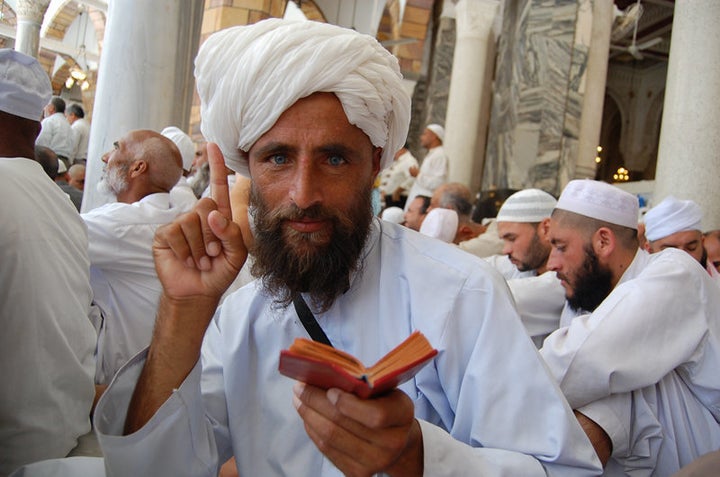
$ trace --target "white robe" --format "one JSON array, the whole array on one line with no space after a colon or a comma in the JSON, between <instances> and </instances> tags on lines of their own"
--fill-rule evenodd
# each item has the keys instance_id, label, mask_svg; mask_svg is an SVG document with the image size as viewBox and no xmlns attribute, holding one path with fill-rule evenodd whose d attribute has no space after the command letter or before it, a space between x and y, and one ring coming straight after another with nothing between
<instances>
[{"instance_id":1,"label":"white robe","mask_svg":"<svg viewBox=\"0 0 720 477\"><path fill-rule=\"evenodd\" d=\"M604 428L613 441L613 458L605 475L620 475L633 469L632 475L667 476L704 454L720 447L720 295L709 276L698 263L684 251L669 249L652 255L640 250L616 287L593 313L580 315L571 320L569 326L560 329L547 338L541 353L573 408L577 408Z\"/></svg>"},{"instance_id":2,"label":"white robe","mask_svg":"<svg viewBox=\"0 0 720 477\"><path fill-rule=\"evenodd\" d=\"M47 147L54 151L57 155L66 157L71 164L74 159L75 147L75 135L68 121L62 113L55 113L42 120L42 129L36 140L36 145Z\"/></svg>"},{"instance_id":3,"label":"white robe","mask_svg":"<svg viewBox=\"0 0 720 477\"><path fill-rule=\"evenodd\" d=\"M435 189L447 181L448 169L448 160L444 152L443 146L439 146L430 149L423 160L418 173L408 195L405 212L415 196L420 195L432 196Z\"/></svg>"},{"instance_id":4,"label":"white robe","mask_svg":"<svg viewBox=\"0 0 720 477\"><path fill-rule=\"evenodd\" d=\"M372 364L416 329L421 330L440 354L401 388L414 402L423 433L425 476L484 476L597 475L600 471L596 455L523 330L503 280L488 265L450 246L397 225L374 220L362 269L353 278L351 288L317 319L334 345ZM127 407L145 356L138 355L120 371L99 404L94 418L108 468L115 475L215 476L218 464L234 454L241 476L337 476L341 474L314 446L292 404L292 380L277 373L279 353L297 337L307 335L292 307L277 309L255 281L227 298L211 323L205 337L202 354L202 373L199 364L143 428L132 435L121 437Z\"/></svg>"},{"instance_id":5,"label":"white robe","mask_svg":"<svg viewBox=\"0 0 720 477\"><path fill-rule=\"evenodd\" d=\"M148 345L151 339L157 305L162 288L156 273L152 253L152 244L154 233L159 226L172 221L183 211L171 206L169 193L155 193L147 196L134 204L118 203L106 204L82 215L88 228L90 266L90 280L94 294L94 302L102 309L103 321L98 341L97 383L108 383L116 371L129 359Z\"/></svg>"},{"instance_id":6,"label":"white robe","mask_svg":"<svg viewBox=\"0 0 720 477\"><path fill-rule=\"evenodd\" d=\"M415 179L409 172L410 167L418 167L418 163L415 157L408 150L399 157L387 168L381 172L381 177L380 190L383 195L392 195L399 187L405 190L403 195L407 195L413 184Z\"/></svg>"},{"instance_id":7,"label":"white robe","mask_svg":"<svg viewBox=\"0 0 720 477\"><path fill-rule=\"evenodd\" d=\"M565 292L555 272L548 271L537 277L535 270L520 272L507 255L493 255L484 259L499 271L507 281L521 319L526 330L537 347L541 349L544 338L559 328L560 319L565 303Z\"/></svg>"},{"instance_id":8,"label":"white robe","mask_svg":"<svg viewBox=\"0 0 720 477\"><path fill-rule=\"evenodd\" d=\"M37 162L24 158L0 158L0 207L2 219L0 229L0 375L0 475L6 475L17 466L38 460L65 456L77 445L77 438L90 430L90 410L94 396L93 377L95 368L94 355L96 335L89 318L92 296L88 275L87 236L85 227L70 199L52 181Z\"/></svg>"}]
</instances>

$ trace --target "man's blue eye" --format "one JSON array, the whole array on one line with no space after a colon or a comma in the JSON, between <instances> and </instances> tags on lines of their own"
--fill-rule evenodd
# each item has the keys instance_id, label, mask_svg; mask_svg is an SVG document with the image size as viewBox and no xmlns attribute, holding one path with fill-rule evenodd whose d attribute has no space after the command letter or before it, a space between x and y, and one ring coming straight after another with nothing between
<instances>
[{"instance_id":1,"label":"man's blue eye","mask_svg":"<svg viewBox=\"0 0 720 477\"><path fill-rule=\"evenodd\" d=\"M345 163L346 162L344 158L340 156L334 155L336 156L330 156L328 159L329 164L332 165L340 165Z\"/></svg>"},{"instance_id":2,"label":"man's blue eye","mask_svg":"<svg viewBox=\"0 0 720 477\"><path fill-rule=\"evenodd\" d=\"M287 163L287 157L283 155L275 155L271 156L270 161L275 164L278 165L282 165Z\"/></svg>"}]
</instances>

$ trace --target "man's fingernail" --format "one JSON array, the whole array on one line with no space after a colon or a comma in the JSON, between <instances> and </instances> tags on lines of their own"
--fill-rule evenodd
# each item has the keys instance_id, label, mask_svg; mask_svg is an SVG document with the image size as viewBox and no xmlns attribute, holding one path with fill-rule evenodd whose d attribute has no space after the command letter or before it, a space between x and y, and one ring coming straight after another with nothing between
<instances>
[{"instance_id":1,"label":"man's fingernail","mask_svg":"<svg viewBox=\"0 0 720 477\"><path fill-rule=\"evenodd\" d=\"M305 388L305 383L298 381L293 385L293 392L295 396L301 396Z\"/></svg>"},{"instance_id":2,"label":"man's fingernail","mask_svg":"<svg viewBox=\"0 0 720 477\"><path fill-rule=\"evenodd\" d=\"M340 390L339 390L335 388L332 388L327 391L326 396L329 401L334 405L336 405L339 399L340 395Z\"/></svg>"}]
</instances>

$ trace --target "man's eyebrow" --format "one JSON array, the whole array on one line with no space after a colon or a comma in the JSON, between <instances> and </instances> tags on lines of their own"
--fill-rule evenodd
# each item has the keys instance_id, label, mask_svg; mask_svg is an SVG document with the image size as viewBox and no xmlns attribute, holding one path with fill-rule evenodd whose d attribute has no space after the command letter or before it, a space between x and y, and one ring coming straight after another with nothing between
<instances>
[{"instance_id":1,"label":"man's eyebrow","mask_svg":"<svg viewBox=\"0 0 720 477\"><path fill-rule=\"evenodd\" d=\"M320 152L327 154L334 154L338 155L347 156L351 155L355 153L355 149L349 147L343 144L337 143L331 143L322 146L317 149Z\"/></svg>"},{"instance_id":2,"label":"man's eyebrow","mask_svg":"<svg viewBox=\"0 0 720 477\"><path fill-rule=\"evenodd\" d=\"M271 154L286 153L292 152L296 149L285 143L277 141L273 141L259 147L253 151L253 155L258 156L266 156Z\"/></svg>"}]
</instances>

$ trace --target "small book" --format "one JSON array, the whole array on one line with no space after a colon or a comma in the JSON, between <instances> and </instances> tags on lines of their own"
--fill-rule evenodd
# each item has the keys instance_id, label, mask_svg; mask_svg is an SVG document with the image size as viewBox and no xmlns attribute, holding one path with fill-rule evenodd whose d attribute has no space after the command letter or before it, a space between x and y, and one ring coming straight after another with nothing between
<instances>
[{"instance_id":1,"label":"small book","mask_svg":"<svg viewBox=\"0 0 720 477\"><path fill-rule=\"evenodd\" d=\"M421 332L416 331L372 366L367 368L354 356L330 346L304 338L296 338L291 346L280 353L279 371L284 375L324 389L337 388L364 398L376 396L393 389L411 378L438 353Z\"/></svg>"}]
</instances>

